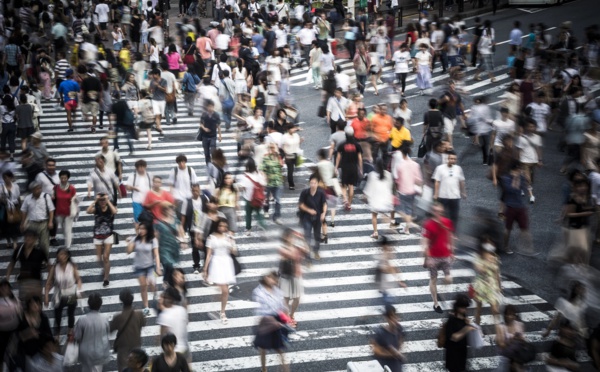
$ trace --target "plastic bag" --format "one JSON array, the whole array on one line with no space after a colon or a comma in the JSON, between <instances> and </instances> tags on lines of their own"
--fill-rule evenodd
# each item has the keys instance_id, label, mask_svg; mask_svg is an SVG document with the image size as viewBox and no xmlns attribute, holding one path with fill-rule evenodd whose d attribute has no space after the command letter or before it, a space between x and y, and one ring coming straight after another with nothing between
<instances>
[{"instance_id":1,"label":"plastic bag","mask_svg":"<svg viewBox=\"0 0 600 372\"><path fill-rule=\"evenodd\" d=\"M314 81L312 72L312 68L313 67L309 68L306 74L306 83L308 84L312 84Z\"/></svg>"},{"instance_id":2,"label":"plastic bag","mask_svg":"<svg viewBox=\"0 0 600 372\"><path fill-rule=\"evenodd\" d=\"M73 366L77 364L78 362L79 351L79 347L77 343L73 342L69 342L66 347L63 360L63 366Z\"/></svg>"},{"instance_id":3,"label":"plastic bag","mask_svg":"<svg viewBox=\"0 0 600 372\"><path fill-rule=\"evenodd\" d=\"M473 326L475 329L468 333L468 346L475 349L479 349L483 347L484 345L483 335L480 326L475 323L472 323L471 326Z\"/></svg>"}]
</instances>

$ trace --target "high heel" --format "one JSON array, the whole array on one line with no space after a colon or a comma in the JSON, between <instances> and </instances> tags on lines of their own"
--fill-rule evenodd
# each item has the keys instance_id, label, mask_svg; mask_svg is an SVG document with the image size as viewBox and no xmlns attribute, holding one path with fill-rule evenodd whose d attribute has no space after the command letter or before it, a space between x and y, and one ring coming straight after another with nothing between
<instances>
[{"instance_id":1,"label":"high heel","mask_svg":"<svg viewBox=\"0 0 600 372\"><path fill-rule=\"evenodd\" d=\"M335 226L335 221L331 221L330 226L330 227L334 228Z\"/></svg>"},{"instance_id":2,"label":"high heel","mask_svg":"<svg viewBox=\"0 0 600 372\"><path fill-rule=\"evenodd\" d=\"M321 243L326 244L328 243L328 235L326 234L322 234L321 239Z\"/></svg>"}]
</instances>

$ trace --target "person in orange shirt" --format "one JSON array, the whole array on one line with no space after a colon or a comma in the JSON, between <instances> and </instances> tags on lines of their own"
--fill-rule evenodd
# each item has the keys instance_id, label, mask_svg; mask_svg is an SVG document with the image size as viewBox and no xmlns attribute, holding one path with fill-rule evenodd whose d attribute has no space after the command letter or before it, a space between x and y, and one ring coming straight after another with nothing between
<instances>
[{"instance_id":1,"label":"person in orange shirt","mask_svg":"<svg viewBox=\"0 0 600 372\"><path fill-rule=\"evenodd\" d=\"M371 124L370 120L366 116L366 108L358 108L357 113L357 117L353 119L350 125L354 131L354 136L361 146L363 151L363 158L367 160L372 160L371 153L371 149L368 140Z\"/></svg>"},{"instance_id":2,"label":"person in orange shirt","mask_svg":"<svg viewBox=\"0 0 600 372\"><path fill-rule=\"evenodd\" d=\"M387 152L387 148L388 142L393 125L393 120L391 116L387 114L387 108L386 104L379 104L379 110L371 119L371 127L373 134L372 155L373 159L377 159L379 151L381 151L381 155L385 165L387 162L388 155Z\"/></svg>"},{"instance_id":3,"label":"person in orange shirt","mask_svg":"<svg viewBox=\"0 0 600 372\"><path fill-rule=\"evenodd\" d=\"M147 194L143 206L153 214L155 221L158 220L163 219L163 207L167 206L167 207L175 204L175 200L171 193L165 190L162 190L162 177L154 175L152 182L152 186L151 190Z\"/></svg>"}]
</instances>

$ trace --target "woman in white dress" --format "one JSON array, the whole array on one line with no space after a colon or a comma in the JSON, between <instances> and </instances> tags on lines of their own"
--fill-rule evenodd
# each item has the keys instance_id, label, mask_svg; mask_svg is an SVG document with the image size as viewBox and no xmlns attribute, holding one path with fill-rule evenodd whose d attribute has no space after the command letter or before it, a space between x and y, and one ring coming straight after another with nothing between
<instances>
[{"instance_id":1,"label":"woman in white dress","mask_svg":"<svg viewBox=\"0 0 600 372\"><path fill-rule=\"evenodd\" d=\"M367 197L368 203L372 213L372 217L373 233L370 238L378 239L377 219L378 213L387 213L393 211L393 182L391 173L385 170L382 158L378 158L376 164L376 170L370 173L369 173L364 191L365 196Z\"/></svg>"},{"instance_id":2,"label":"woman in white dress","mask_svg":"<svg viewBox=\"0 0 600 372\"><path fill-rule=\"evenodd\" d=\"M240 95L248 92L248 84L247 80L248 78L248 74L247 70L243 66L243 60L239 57L236 62L237 62L237 67L233 69L232 73L235 84L235 92L237 96L238 100L240 100Z\"/></svg>"},{"instance_id":3,"label":"woman in white dress","mask_svg":"<svg viewBox=\"0 0 600 372\"><path fill-rule=\"evenodd\" d=\"M431 62L432 56L430 52L427 44L423 43L419 45L419 51L415 56L415 63L417 75L417 80L416 78L417 85L423 95L423 91L432 87L431 80Z\"/></svg>"},{"instance_id":4,"label":"woman in white dress","mask_svg":"<svg viewBox=\"0 0 600 372\"><path fill-rule=\"evenodd\" d=\"M237 251L233 237L229 233L229 227L226 218L221 218L218 224L217 231L211 234L208 238L205 245L206 249L206 257L204 269L204 276L207 282L211 282L220 287L221 291L221 307L220 318L223 324L227 324L228 320L225 313L225 310L228 299L229 291L228 285L236 283L234 263L231 254L237 255Z\"/></svg>"}]
</instances>

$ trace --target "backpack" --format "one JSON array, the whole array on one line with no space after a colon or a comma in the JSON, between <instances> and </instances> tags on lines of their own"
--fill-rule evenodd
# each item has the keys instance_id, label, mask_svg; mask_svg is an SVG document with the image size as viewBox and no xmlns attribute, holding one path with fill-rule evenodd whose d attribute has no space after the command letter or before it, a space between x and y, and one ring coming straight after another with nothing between
<instances>
[{"instance_id":1,"label":"backpack","mask_svg":"<svg viewBox=\"0 0 600 372\"><path fill-rule=\"evenodd\" d=\"M174 169L174 174L173 187L174 189L177 181L178 167L177 165ZM191 189L192 182L191 167L187 166L187 169L190 181L190 187Z\"/></svg>"},{"instance_id":2,"label":"backpack","mask_svg":"<svg viewBox=\"0 0 600 372\"><path fill-rule=\"evenodd\" d=\"M253 190L251 199L249 202L251 206L255 208L259 208L263 207L266 198L265 197L265 191L264 186L259 183L255 181L248 175L245 176L252 182L252 183L254 187Z\"/></svg>"}]
</instances>

